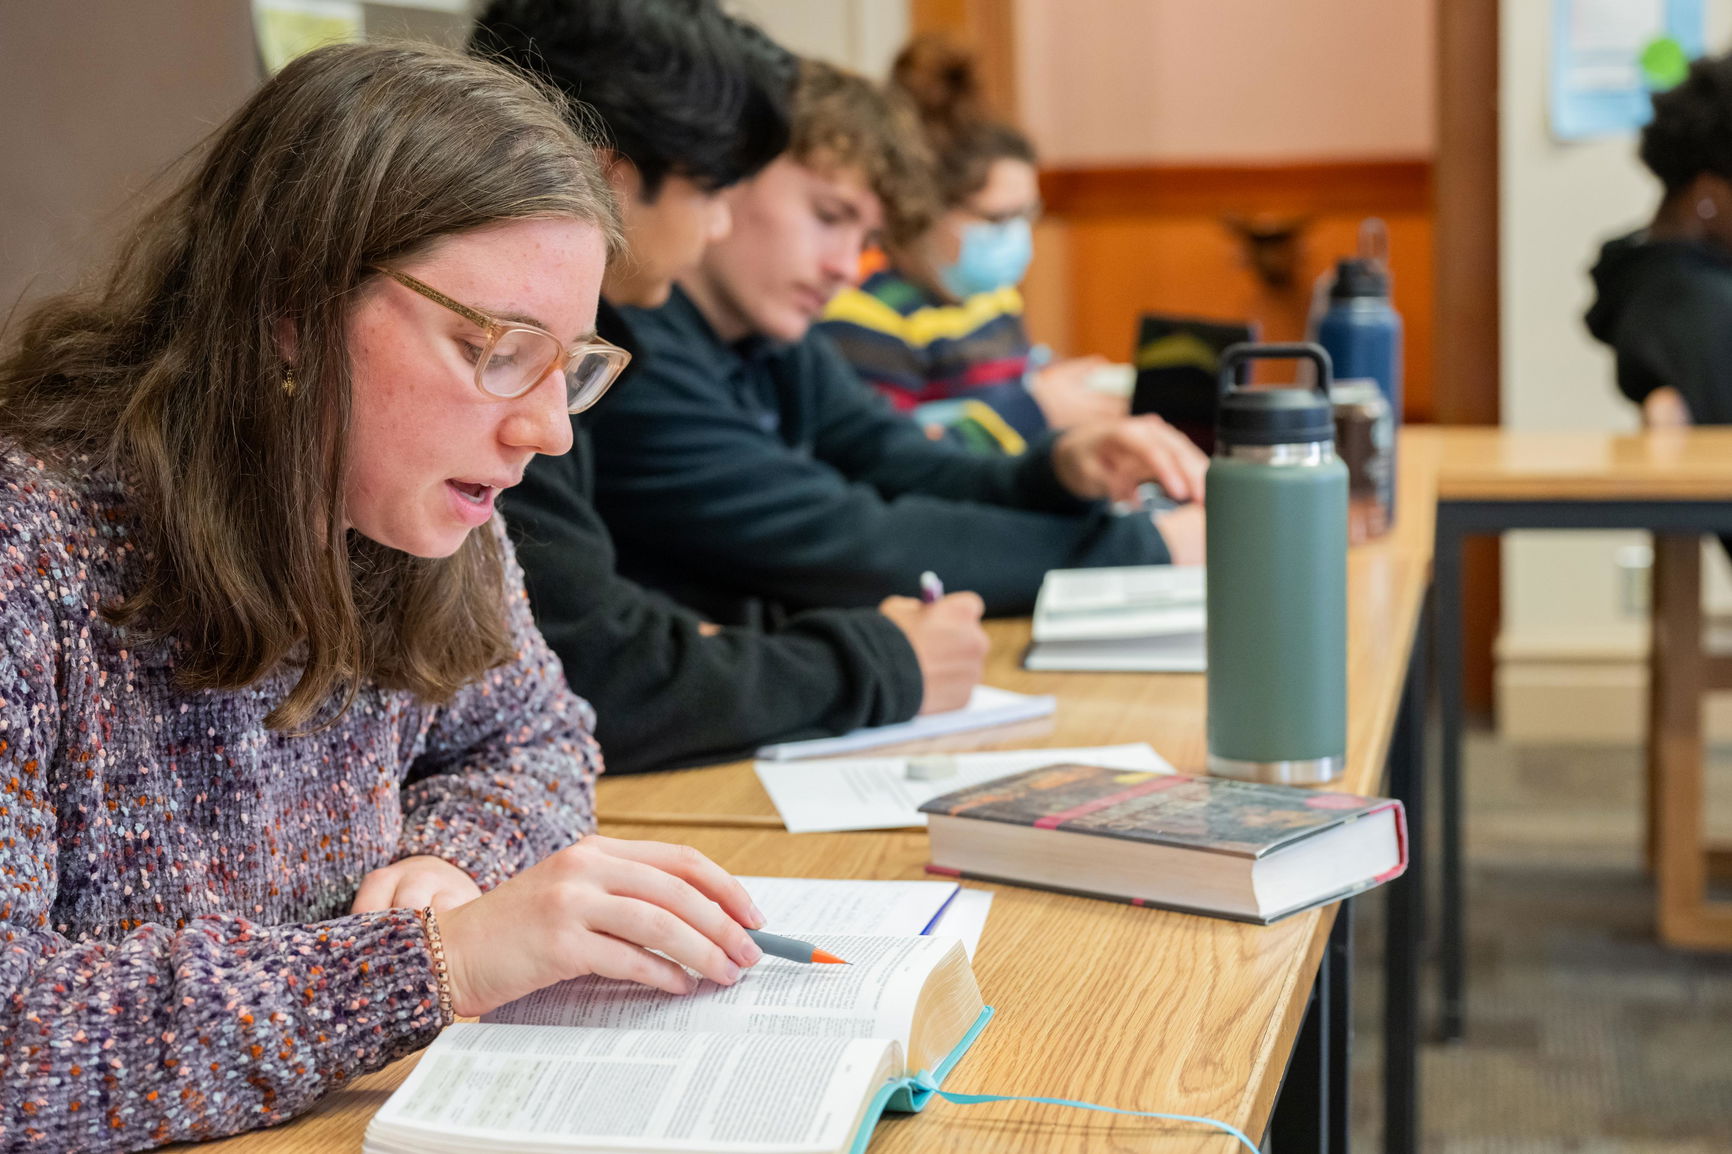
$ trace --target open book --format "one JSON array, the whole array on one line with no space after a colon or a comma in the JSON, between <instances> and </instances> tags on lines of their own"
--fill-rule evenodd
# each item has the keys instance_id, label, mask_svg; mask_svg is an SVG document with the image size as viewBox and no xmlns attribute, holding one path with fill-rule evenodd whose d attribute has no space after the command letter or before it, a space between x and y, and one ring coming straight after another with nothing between
<instances>
[{"instance_id":1,"label":"open book","mask_svg":"<svg viewBox=\"0 0 1732 1154\"><path fill-rule=\"evenodd\" d=\"M850 961L852 965L803 965L768 957L731 988L705 983L683 998L626 982L592 977L556 984L492 1012L480 1023L448 1027L372 1121L363 1146L368 1154L577 1151L598 1154L672 1151L741 1154L837 1154L854 1149L884 1110L918 1111L931 1094L914 1081L941 1082L991 1017L961 944L952 938L799 935Z\"/></svg>"}]
</instances>

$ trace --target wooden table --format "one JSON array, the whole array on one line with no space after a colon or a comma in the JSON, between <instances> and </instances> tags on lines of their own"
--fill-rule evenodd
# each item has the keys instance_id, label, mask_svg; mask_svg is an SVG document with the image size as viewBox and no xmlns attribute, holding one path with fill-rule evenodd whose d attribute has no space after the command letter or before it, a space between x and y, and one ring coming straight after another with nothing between
<instances>
[{"instance_id":1,"label":"wooden table","mask_svg":"<svg viewBox=\"0 0 1732 1154\"><path fill-rule=\"evenodd\" d=\"M1405 432L1397 531L1376 542L1353 549L1349 558L1349 769L1342 780L1345 789L1375 791L1382 780L1384 757L1400 703L1411 642L1424 602L1434 530L1432 473L1437 463L1437 442L1424 431ZM1018 692L1056 695L1059 707L1051 718L990 731L967 733L901 747L901 751L1089 746L1147 741L1183 772L1205 772L1205 680L1201 674L1037 673L1020 667L1030 628L1026 618L988 621L991 646L984 683ZM598 790L598 814L603 822L781 829L781 823L749 760L693 769L602 778Z\"/></svg>"},{"instance_id":2,"label":"wooden table","mask_svg":"<svg viewBox=\"0 0 1732 1154\"><path fill-rule=\"evenodd\" d=\"M1434 445L1436 510L1435 577L1437 620L1437 677L1441 712L1442 851L1442 1034L1449 1039L1461 1037L1465 1016L1465 975L1461 765L1462 707L1461 569L1464 538L1519 529L1641 529L1689 538L1685 550L1692 555L1701 534L1732 532L1732 428L1668 429L1639 434L1522 432L1489 427L1424 430L1420 437Z\"/></svg>"},{"instance_id":3,"label":"wooden table","mask_svg":"<svg viewBox=\"0 0 1732 1154\"><path fill-rule=\"evenodd\" d=\"M1257 1138L1267 1130L1288 1054L1312 1041L1299 1038L1308 992L1335 929L1334 910L1315 911L1265 929L1007 887L988 887L998 893L979 957L980 982L1002 1011L957 1074L962 1090L1053 1095L1222 1118ZM1431 576L1432 484L1437 446L1423 434L1404 445L1397 532L1349 555L1347 772L1335 786L1374 795L1390 787L1410 805L1410 873L1392 888L1386 973L1386 1149L1411 1152L1417 1144L1417 1074L1422 807L1419 773L1422 687L1408 678ZM921 877L927 858L921 833L786 834L749 761L710 768L602 779L597 810L610 831L688 841L736 871L841 877ZM987 625L993 640L986 681L1007 690L1058 695L1058 713L1043 723L919 744L908 749L1016 749L1148 741L1182 771L1201 773L1205 762L1204 677L1193 674L1064 674L1023 671L1020 661L1030 631L1026 620L1000 620ZM1134 1149L1231 1149L1231 1142L1195 1134L1142 1146L1161 1126L1025 1105L950 1107L939 1116L888 1128L872 1149L1091 1149L1139 1135ZM1104 1004L1131 1006L1124 1028L1076 1029L1090 1014L1068 988L1051 988L1041 956L1056 924L1074 928L1059 938L1127 943L1123 951L1098 949L1084 979ZM1323 1149L1347 1149L1344 1084L1320 1088L1328 1142ZM1336 975L1334 1034L1314 1041L1344 1061L1344 977ZM993 1119L1021 1119L1017 1127L981 1121L989 1110ZM1343 926L1333 940L1338 954L1347 944ZM1395 724L1405 706L1413 724Z\"/></svg>"},{"instance_id":4,"label":"wooden table","mask_svg":"<svg viewBox=\"0 0 1732 1154\"><path fill-rule=\"evenodd\" d=\"M999 1013L950 1081L957 1090L1055 1096L1223 1119L1257 1138L1272 1130L1282 1150L1345 1150L1349 1123L1346 1092L1351 903L1307 912L1266 928L1007 886L989 886L997 894L976 964L983 990ZM1417 896L1421 890L1418 690L1408 672L1424 664L1415 649L1431 570L1433 445L1421 437L1402 451L1402 508L1395 533L1350 555L1348 770L1337 787L1372 794L1390 788L1410 804L1411 872L1391 886L1386 992L1386 1145L1409 1152L1417 1142ZM737 873L871 878L922 878L927 852L924 831L790 835L783 831L748 762L719 767L602 779L597 798L603 830L613 835L689 842ZM1201 675L1037 674L1019 668L1028 623L1002 620L989 625L993 644L986 681L1011 690L1058 694L1059 708L1051 721L926 744L921 749L1090 745L1148 741L1180 769L1200 772L1205 762L1204 685ZM871 1150L1228 1152L1239 1148L1233 1138L1193 1126L1016 1103L963 1107L936 1101L918 1117L882 1122ZM313 1112L283 1127L199 1148L239 1152L354 1151L369 1118L414 1062L413 1056L328 1096ZM1295 1124L1282 1120L1296 1098Z\"/></svg>"}]
</instances>

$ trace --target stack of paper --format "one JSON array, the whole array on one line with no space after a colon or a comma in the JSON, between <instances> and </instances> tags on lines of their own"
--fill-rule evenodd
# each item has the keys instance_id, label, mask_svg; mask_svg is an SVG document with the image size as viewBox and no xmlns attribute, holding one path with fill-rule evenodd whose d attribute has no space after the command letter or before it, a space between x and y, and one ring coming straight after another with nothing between
<instances>
[{"instance_id":1,"label":"stack of paper","mask_svg":"<svg viewBox=\"0 0 1732 1154\"><path fill-rule=\"evenodd\" d=\"M1045 671L1104 671L1201 672L1206 665L1205 573L1201 566L1139 566L1049 571L1038 596L1032 628L1032 642L1024 663L1027 669Z\"/></svg>"}]
</instances>

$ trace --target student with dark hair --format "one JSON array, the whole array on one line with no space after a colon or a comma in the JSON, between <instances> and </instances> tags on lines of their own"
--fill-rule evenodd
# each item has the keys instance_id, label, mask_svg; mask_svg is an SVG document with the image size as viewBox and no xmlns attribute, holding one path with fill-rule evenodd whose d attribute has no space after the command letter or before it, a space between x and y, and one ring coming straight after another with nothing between
<instances>
[{"instance_id":1,"label":"student with dark hair","mask_svg":"<svg viewBox=\"0 0 1732 1154\"><path fill-rule=\"evenodd\" d=\"M1101 357L1075 358L1048 365L1035 363L1024 321L1020 285L1032 257L1033 225L1041 210L1036 154L1027 136L987 110L972 55L938 35L916 38L899 54L892 68L892 85L912 101L933 160L933 186L941 212L921 235L887 247L885 267L875 270L857 287L846 287L831 300L821 327L860 374L898 409L947 428L965 443L1014 454L1046 430L1125 414L1125 402L1089 387L1088 377L1106 363Z\"/></svg>"},{"instance_id":2,"label":"student with dark hair","mask_svg":"<svg viewBox=\"0 0 1732 1154\"><path fill-rule=\"evenodd\" d=\"M525 66L550 79L595 114L588 122L617 156L628 158L644 201L653 202L669 176L684 178L708 193L727 187L755 172L787 145L785 90L792 77L789 57L753 26L726 16L709 0L494 0L483 7L471 31L470 51Z\"/></svg>"},{"instance_id":3,"label":"student with dark hair","mask_svg":"<svg viewBox=\"0 0 1732 1154\"><path fill-rule=\"evenodd\" d=\"M1026 612L1049 568L1201 560L1203 515L1194 505L1153 519L1106 503L1131 497L1140 482L1156 478L1180 501L1200 497L1206 461L1184 437L1156 418L1112 420L1042 437L1021 458L984 456L927 435L866 388L825 336L810 330L832 295L855 277L862 246L881 226L892 243L915 235L931 222L924 154L907 108L878 85L808 60L796 92L792 148L757 175L728 192L734 225L659 310L628 310L647 360L596 422L597 504L621 548L622 568L719 620L735 620L761 610L870 605L887 595L914 593L922 570L933 570L952 588L974 590L995 613Z\"/></svg>"},{"instance_id":4,"label":"student with dark hair","mask_svg":"<svg viewBox=\"0 0 1732 1154\"><path fill-rule=\"evenodd\" d=\"M979 677L986 649L978 599L958 594L928 607L908 598L889 598L875 609L821 610L746 627L720 628L616 572L614 544L593 506L593 449L585 415L571 418L572 451L538 458L504 503L539 627L562 660L569 684L598 708L597 732L613 773L692 764L748 753L761 744L907 720L917 712L960 707ZM622 207L628 251L608 270L596 326L604 337L650 361L616 306L654 307L666 301L675 276L694 267L709 243L729 231L729 207L720 190L762 169L787 145L794 60L753 27L724 15L711 0L495 0L479 17L472 46L538 73L587 104L612 143L606 169Z\"/></svg>"},{"instance_id":5,"label":"student with dark hair","mask_svg":"<svg viewBox=\"0 0 1732 1154\"><path fill-rule=\"evenodd\" d=\"M449 52L338 44L290 62L215 134L186 177L140 222L108 274L32 310L0 357L0 995L0 1144L10 1150L119 1152L216 1137L281 1122L352 1079L428 1043L457 1015L477 1015L557 981L594 973L689 993L692 969L728 984L759 956L741 924L762 924L740 884L689 848L596 836L592 792L600 764L587 706L570 691L530 619L510 545L491 506L533 455L565 450L570 416L608 388L624 357L593 334L595 303L618 223L596 155L537 88L505 70Z\"/></svg>"},{"instance_id":6,"label":"student with dark hair","mask_svg":"<svg viewBox=\"0 0 1732 1154\"><path fill-rule=\"evenodd\" d=\"M1682 84L1653 98L1654 115L1641 137L1640 158L1661 183L1663 195L1647 227L1605 243L1592 273L1598 297L1585 317L1590 332L1614 350L1619 391L1642 407L1649 423L1732 424L1732 59L1732 55L1696 60Z\"/></svg>"}]
</instances>

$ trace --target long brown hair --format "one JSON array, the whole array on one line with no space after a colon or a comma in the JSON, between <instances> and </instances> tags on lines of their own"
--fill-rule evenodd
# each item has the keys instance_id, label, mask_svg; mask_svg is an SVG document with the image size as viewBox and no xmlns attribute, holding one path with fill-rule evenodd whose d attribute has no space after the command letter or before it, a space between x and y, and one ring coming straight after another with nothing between
<instances>
[{"instance_id":1,"label":"long brown hair","mask_svg":"<svg viewBox=\"0 0 1732 1154\"><path fill-rule=\"evenodd\" d=\"M568 218L595 224L618 249L617 212L593 150L535 83L494 65L437 49L339 44L303 55L267 83L207 144L184 181L140 219L102 282L49 300L32 311L0 363L0 435L72 472L108 466L124 476L142 537L143 583L105 616L151 639L174 639L179 682L190 690L245 687L288 661L300 665L299 681L266 719L271 727L300 732L338 719L369 680L437 702L513 654L504 618L503 561L491 532L473 532L454 556L433 560L411 557L344 530L345 439L351 405L345 318L371 266L412 256L441 238L507 219Z\"/></svg>"}]
</instances>

